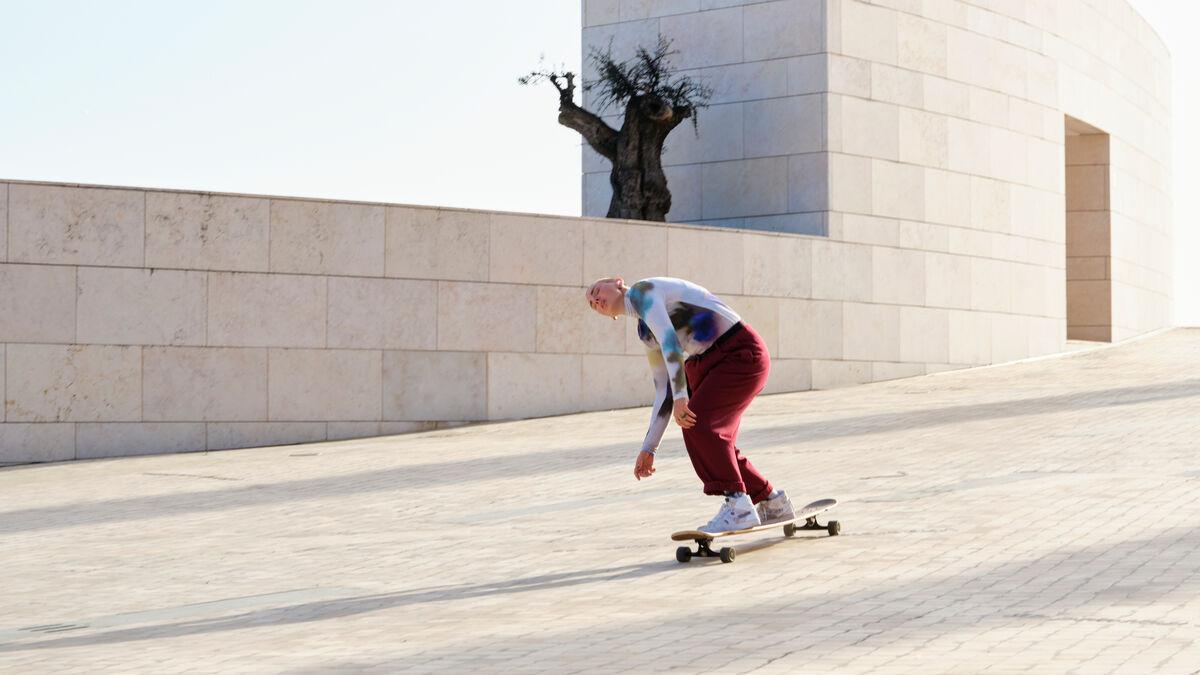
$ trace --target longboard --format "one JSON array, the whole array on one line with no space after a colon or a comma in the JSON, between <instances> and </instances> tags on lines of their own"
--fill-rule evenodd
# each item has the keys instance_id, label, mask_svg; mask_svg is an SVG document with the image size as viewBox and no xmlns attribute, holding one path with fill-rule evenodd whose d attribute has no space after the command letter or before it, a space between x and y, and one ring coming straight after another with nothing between
<instances>
[{"instance_id":1,"label":"longboard","mask_svg":"<svg viewBox=\"0 0 1200 675\"><path fill-rule=\"evenodd\" d=\"M837 503L837 499L822 499L811 503L798 510L795 517L791 519L745 529L714 533L692 530L677 531L670 536L673 541L695 541L698 550L693 551L687 546L679 547L676 552L676 560L681 563L686 563L693 557L720 557L723 563L734 562L736 551L731 547L724 547L715 552L711 547L712 541L719 538L753 533L783 527L785 537L792 537L797 531L820 530L827 531L831 537L838 535L842 529L839 521L831 520L825 525L820 525L817 521L817 515L834 507Z\"/></svg>"}]
</instances>

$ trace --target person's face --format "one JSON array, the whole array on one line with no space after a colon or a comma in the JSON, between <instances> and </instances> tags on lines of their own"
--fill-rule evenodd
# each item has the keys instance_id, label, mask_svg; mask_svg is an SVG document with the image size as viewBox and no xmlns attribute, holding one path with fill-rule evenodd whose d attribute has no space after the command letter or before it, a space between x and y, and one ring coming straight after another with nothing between
<instances>
[{"instance_id":1,"label":"person's face","mask_svg":"<svg viewBox=\"0 0 1200 675\"><path fill-rule=\"evenodd\" d=\"M595 283L587 290L587 301L592 309L603 316L616 317L622 313L623 307L623 293L624 281L619 278L609 280L603 280Z\"/></svg>"}]
</instances>

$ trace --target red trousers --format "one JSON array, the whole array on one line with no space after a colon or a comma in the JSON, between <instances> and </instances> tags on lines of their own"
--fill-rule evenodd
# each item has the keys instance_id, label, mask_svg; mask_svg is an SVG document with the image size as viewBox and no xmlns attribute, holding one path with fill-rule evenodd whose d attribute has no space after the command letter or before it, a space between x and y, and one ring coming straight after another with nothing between
<instances>
[{"instance_id":1,"label":"red trousers","mask_svg":"<svg viewBox=\"0 0 1200 675\"><path fill-rule=\"evenodd\" d=\"M767 348L761 337L745 323L732 328L703 353L687 359L684 364L689 390L689 406L698 420L692 428L682 430L685 445L695 470L701 480L706 494L720 495L730 492L746 492L755 504L765 498L773 489L765 477L741 454L736 442L742 414L767 382L770 359Z\"/></svg>"}]
</instances>

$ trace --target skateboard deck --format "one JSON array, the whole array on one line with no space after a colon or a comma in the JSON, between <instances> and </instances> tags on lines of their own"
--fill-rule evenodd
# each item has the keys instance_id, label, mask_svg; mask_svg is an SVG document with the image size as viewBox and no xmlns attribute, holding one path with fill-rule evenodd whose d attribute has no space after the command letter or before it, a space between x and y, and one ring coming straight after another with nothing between
<instances>
[{"instance_id":1,"label":"skateboard deck","mask_svg":"<svg viewBox=\"0 0 1200 675\"><path fill-rule=\"evenodd\" d=\"M823 499L812 502L797 511L795 517L791 519L745 529L713 533L696 530L684 530L675 532L670 536L673 541L695 541L698 550L693 551L687 546L679 547L676 552L676 559L681 563L689 561L692 556L707 557L720 557L724 563L733 562L736 551L731 547L725 547L717 551L712 550L711 545L712 541L719 538L755 533L782 527L786 537L792 537L797 531L820 530L827 531L831 537L838 535L842 529L839 521L829 521L825 526L817 523L817 516L837 505L837 499Z\"/></svg>"}]
</instances>

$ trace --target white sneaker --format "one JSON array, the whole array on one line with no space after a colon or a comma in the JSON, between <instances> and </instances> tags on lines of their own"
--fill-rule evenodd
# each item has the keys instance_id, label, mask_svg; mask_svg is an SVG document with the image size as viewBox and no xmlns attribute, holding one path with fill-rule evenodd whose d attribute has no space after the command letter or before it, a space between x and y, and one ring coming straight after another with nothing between
<instances>
[{"instance_id":1,"label":"white sneaker","mask_svg":"<svg viewBox=\"0 0 1200 675\"><path fill-rule=\"evenodd\" d=\"M766 524L790 520L795 518L794 508L784 490L780 489L776 497L764 499L757 505L757 512L761 522Z\"/></svg>"},{"instance_id":2,"label":"white sneaker","mask_svg":"<svg viewBox=\"0 0 1200 675\"><path fill-rule=\"evenodd\" d=\"M715 517L707 524L699 528L700 532L717 533L751 528L761 524L757 510L748 495L743 494L737 498L727 496Z\"/></svg>"}]
</instances>

